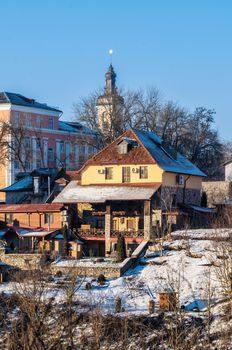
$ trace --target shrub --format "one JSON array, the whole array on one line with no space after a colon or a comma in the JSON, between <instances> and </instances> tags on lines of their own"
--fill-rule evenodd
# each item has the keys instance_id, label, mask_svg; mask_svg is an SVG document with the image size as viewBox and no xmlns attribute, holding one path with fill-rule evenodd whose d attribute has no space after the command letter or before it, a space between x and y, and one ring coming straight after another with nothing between
<instances>
[{"instance_id":1,"label":"shrub","mask_svg":"<svg viewBox=\"0 0 232 350\"><path fill-rule=\"evenodd\" d=\"M97 280L100 285L101 283L101 285L105 283L106 279L104 275L102 274L99 275Z\"/></svg>"},{"instance_id":2,"label":"shrub","mask_svg":"<svg viewBox=\"0 0 232 350\"><path fill-rule=\"evenodd\" d=\"M122 262L126 257L126 247L124 235L119 233L117 239L117 262Z\"/></svg>"}]
</instances>

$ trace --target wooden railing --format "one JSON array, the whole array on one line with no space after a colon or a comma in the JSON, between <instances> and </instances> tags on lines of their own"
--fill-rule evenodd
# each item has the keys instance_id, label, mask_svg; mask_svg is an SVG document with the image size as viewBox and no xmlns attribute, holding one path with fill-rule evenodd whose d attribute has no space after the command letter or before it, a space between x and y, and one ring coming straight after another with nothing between
<instances>
[{"instance_id":1,"label":"wooden railing","mask_svg":"<svg viewBox=\"0 0 232 350\"><path fill-rule=\"evenodd\" d=\"M105 231L104 229L100 229L93 228L89 229L78 229L77 231L80 236L84 238L85 237L105 237ZM123 231L111 230L111 237L117 237L118 233L121 233L125 236L123 237L132 238L143 238L144 234L143 230L135 231L136 230L128 231Z\"/></svg>"},{"instance_id":2,"label":"wooden railing","mask_svg":"<svg viewBox=\"0 0 232 350\"><path fill-rule=\"evenodd\" d=\"M119 231L113 230L115 231L111 231L111 237L117 237L118 234L121 233L125 236L123 237L132 238L143 238L144 234L143 230L135 231L136 230L128 231Z\"/></svg>"},{"instance_id":3,"label":"wooden railing","mask_svg":"<svg viewBox=\"0 0 232 350\"><path fill-rule=\"evenodd\" d=\"M99 229L94 228L90 229L79 229L77 230L78 234L82 237L103 237L105 236L105 232L104 229Z\"/></svg>"}]
</instances>

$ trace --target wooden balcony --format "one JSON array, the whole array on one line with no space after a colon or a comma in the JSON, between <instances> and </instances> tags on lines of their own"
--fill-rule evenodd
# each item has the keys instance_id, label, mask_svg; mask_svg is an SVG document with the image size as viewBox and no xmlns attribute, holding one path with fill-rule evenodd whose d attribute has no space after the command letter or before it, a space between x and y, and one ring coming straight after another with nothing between
<instances>
[{"instance_id":1,"label":"wooden balcony","mask_svg":"<svg viewBox=\"0 0 232 350\"><path fill-rule=\"evenodd\" d=\"M105 237L105 231L104 229L100 229L93 228L89 229L78 229L77 231L80 236L84 238L87 237ZM135 231L136 230L127 231L123 231L111 230L111 235L109 235L113 238L117 238L118 233L122 233L126 238L143 238L144 234L143 230Z\"/></svg>"}]
</instances>

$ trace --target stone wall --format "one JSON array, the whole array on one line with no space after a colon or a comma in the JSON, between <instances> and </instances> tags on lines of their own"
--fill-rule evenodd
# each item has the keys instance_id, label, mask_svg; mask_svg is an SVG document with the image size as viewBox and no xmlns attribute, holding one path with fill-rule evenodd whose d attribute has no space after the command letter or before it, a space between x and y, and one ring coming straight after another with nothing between
<instances>
[{"instance_id":1,"label":"stone wall","mask_svg":"<svg viewBox=\"0 0 232 350\"><path fill-rule=\"evenodd\" d=\"M209 207L211 207L215 204L219 204L225 202L223 201L232 200L232 182L222 181L213 181L209 182L203 182L202 185L202 190L206 193L207 197L207 203Z\"/></svg>"},{"instance_id":2,"label":"stone wall","mask_svg":"<svg viewBox=\"0 0 232 350\"><path fill-rule=\"evenodd\" d=\"M5 254L4 252L0 252L0 260L8 265L24 270L35 269L39 267L40 266L45 264L46 256L45 256L41 254Z\"/></svg>"},{"instance_id":3,"label":"stone wall","mask_svg":"<svg viewBox=\"0 0 232 350\"><path fill-rule=\"evenodd\" d=\"M52 264L51 266L51 270L53 274L55 274L59 271L60 271L65 274L71 273L75 273L80 276L85 276L96 277L96 278L101 274L102 274L107 278L116 278L120 277L131 267L132 267L136 260L136 259L132 257L126 259L121 263L109 264L109 266L107 266L103 264L102 263L102 267L100 263L92 266L84 265L80 266L75 264L74 260L73 263L68 266L57 264Z\"/></svg>"},{"instance_id":4,"label":"stone wall","mask_svg":"<svg viewBox=\"0 0 232 350\"><path fill-rule=\"evenodd\" d=\"M183 204L183 200L185 204L189 204L200 205L201 203L201 190L197 189L190 189L186 188L185 191L185 197L184 195L184 191L183 187L174 187L164 186L163 188L162 186L161 199L162 197L161 205L163 210L169 210L171 206L172 199L174 194L176 195L176 203Z\"/></svg>"}]
</instances>

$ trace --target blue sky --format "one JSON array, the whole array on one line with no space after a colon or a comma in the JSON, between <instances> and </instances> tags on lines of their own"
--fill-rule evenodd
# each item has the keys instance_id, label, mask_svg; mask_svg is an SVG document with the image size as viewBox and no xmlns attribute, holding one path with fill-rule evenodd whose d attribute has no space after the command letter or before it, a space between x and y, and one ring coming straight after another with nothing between
<instances>
[{"instance_id":1,"label":"blue sky","mask_svg":"<svg viewBox=\"0 0 232 350\"><path fill-rule=\"evenodd\" d=\"M1 40L0 71L0 90L18 92L55 106L59 106L64 112L64 119L73 119L73 104L81 96L85 96L104 84L104 74L109 63L108 50L113 47L114 52L113 63L118 76L118 84L126 88L145 88L154 86L159 89L163 98L176 101L191 111L198 105L216 109L216 126L224 139L232 139L231 121L232 77L232 1L228 0L98 0L0 0L1 16L0 26Z\"/></svg>"}]
</instances>

